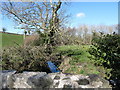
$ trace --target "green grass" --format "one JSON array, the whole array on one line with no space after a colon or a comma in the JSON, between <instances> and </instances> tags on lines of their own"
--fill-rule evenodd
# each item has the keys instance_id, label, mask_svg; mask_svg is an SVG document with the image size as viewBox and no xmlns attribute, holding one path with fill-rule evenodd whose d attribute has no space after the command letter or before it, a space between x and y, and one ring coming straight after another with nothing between
<instances>
[{"instance_id":1,"label":"green grass","mask_svg":"<svg viewBox=\"0 0 120 90\"><path fill-rule=\"evenodd\" d=\"M61 46L56 49L57 52L61 53L61 54L66 56L71 57L71 59L69 63L70 67L71 68L69 68L63 73L67 73L82 74L86 75L91 74L100 74L99 70L98 72L98 67L95 66L93 61L91 60L90 56L91 56L88 51L88 50L90 46L91 45L66 45L68 46L64 45L66 46Z\"/></svg>"},{"instance_id":2,"label":"green grass","mask_svg":"<svg viewBox=\"0 0 120 90\"><path fill-rule=\"evenodd\" d=\"M23 43L23 35L16 35L4 33L0 33L0 35L2 38L1 43L2 43L0 47L5 47L16 46L18 43L18 45L22 45Z\"/></svg>"}]
</instances>

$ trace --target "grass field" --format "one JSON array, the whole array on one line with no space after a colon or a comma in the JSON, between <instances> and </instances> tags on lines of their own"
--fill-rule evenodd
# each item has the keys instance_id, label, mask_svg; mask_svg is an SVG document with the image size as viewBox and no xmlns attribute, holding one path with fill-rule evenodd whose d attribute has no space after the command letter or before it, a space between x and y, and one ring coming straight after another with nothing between
<instances>
[{"instance_id":1,"label":"grass field","mask_svg":"<svg viewBox=\"0 0 120 90\"><path fill-rule=\"evenodd\" d=\"M0 47L7 47L14 46L18 44L19 45L23 44L23 35L19 35L11 34L4 33L0 33L0 39L1 37L0 43L1 41Z\"/></svg>"},{"instance_id":2,"label":"grass field","mask_svg":"<svg viewBox=\"0 0 120 90\"><path fill-rule=\"evenodd\" d=\"M70 45L66 46L67 45L58 47L56 51L62 53L62 54L71 58L69 61L70 62L66 62L67 64L65 65L63 64L64 69L67 68L64 72L64 73L68 73L81 74L87 75L90 74L97 74L102 75L105 73L103 72L102 73L98 70L101 69L102 71L104 71L102 67L97 67L95 66L93 61L91 60L90 56L91 56L88 51L88 50L90 46L91 45Z\"/></svg>"}]
</instances>

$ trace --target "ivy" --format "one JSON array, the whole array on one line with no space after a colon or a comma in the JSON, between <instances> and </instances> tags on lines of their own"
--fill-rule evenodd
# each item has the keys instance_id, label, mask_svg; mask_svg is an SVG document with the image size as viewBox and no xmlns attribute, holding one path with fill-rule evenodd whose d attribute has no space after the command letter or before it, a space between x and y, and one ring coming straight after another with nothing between
<instances>
[{"instance_id":1,"label":"ivy","mask_svg":"<svg viewBox=\"0 0 120 90\"><path fill-rule=\"evenodd\" d=\"M109 34L105 35L97 36L93 37L92 44L93 46L89 49L89 53L95 57L94 62L95 60L96 65L102 65L103 67L108 69L111 70L109 73L110 74L106 73L106 75L112 74L111 75L110 79L111 78L115 78L120 79L120 35L114 34L112 35Z\"/></svg>"}]
</instances>

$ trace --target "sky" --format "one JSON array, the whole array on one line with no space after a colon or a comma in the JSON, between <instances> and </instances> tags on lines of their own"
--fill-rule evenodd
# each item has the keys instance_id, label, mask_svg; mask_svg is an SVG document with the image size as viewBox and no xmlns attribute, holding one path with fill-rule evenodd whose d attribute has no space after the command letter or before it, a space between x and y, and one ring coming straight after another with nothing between
<instances>
[{"instance_id":1,"label":"sky","mask_svg":"<svg viewBox=\"0 0 120 90\"><path fill-rule=\"evenodd\" d=\"M118 24L118 2L71 2L67 7L66 5L67 14L70 14L71 15L69 19L70 23L69 21L68 26L73 27L77 27L82 24L93 25L100 25L102 24L107 25L111 25ZM7 32L16 33L23 33L23 30L18 29L14 29L14 22L10 19L9 19L5 16L1 16L0 14L0 17L2 21L2 24L0 21L0 28L5 27L7 30Z\"/></svg>"},{"instance_id":2,"label":"sky","mask_svg":"<svg viewBox=\"0 0 120 90\"><path fill-rule=\"evenodd\" d=\"M116 2L74 2L76 3L71 3L71 7L69 12L72 13L72 17L71 19L72 21L71 26L73 26L73 27L80 24L96 25L103 24L108 25L117 24L118 22L118 3Z\"/></svg>"}]
</instances>

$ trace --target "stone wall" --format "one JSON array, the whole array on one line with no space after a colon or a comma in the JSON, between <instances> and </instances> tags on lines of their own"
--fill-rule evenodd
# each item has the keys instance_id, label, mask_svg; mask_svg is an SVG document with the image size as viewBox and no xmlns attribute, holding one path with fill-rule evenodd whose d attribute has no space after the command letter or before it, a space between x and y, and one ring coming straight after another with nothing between
<instances>
[{"instance_id":1,"label":"stone wall","mask_svg":"<svg viewBox=\"0 0 120 90\"><path fill-rule=\"evenodd\" d=\"M109 82L99 77L98 75L92 74L88 76L80 75L65 74L61 73L51 73L47 74L46 72L26 72L28 71L21 73L16 73L16 71L0 71L0 80L1 80L0 84L0 88L43 88L41 89L48 88L107 88L111 89L111 86L110 88Z\"/></svg>"}]
</instances>

